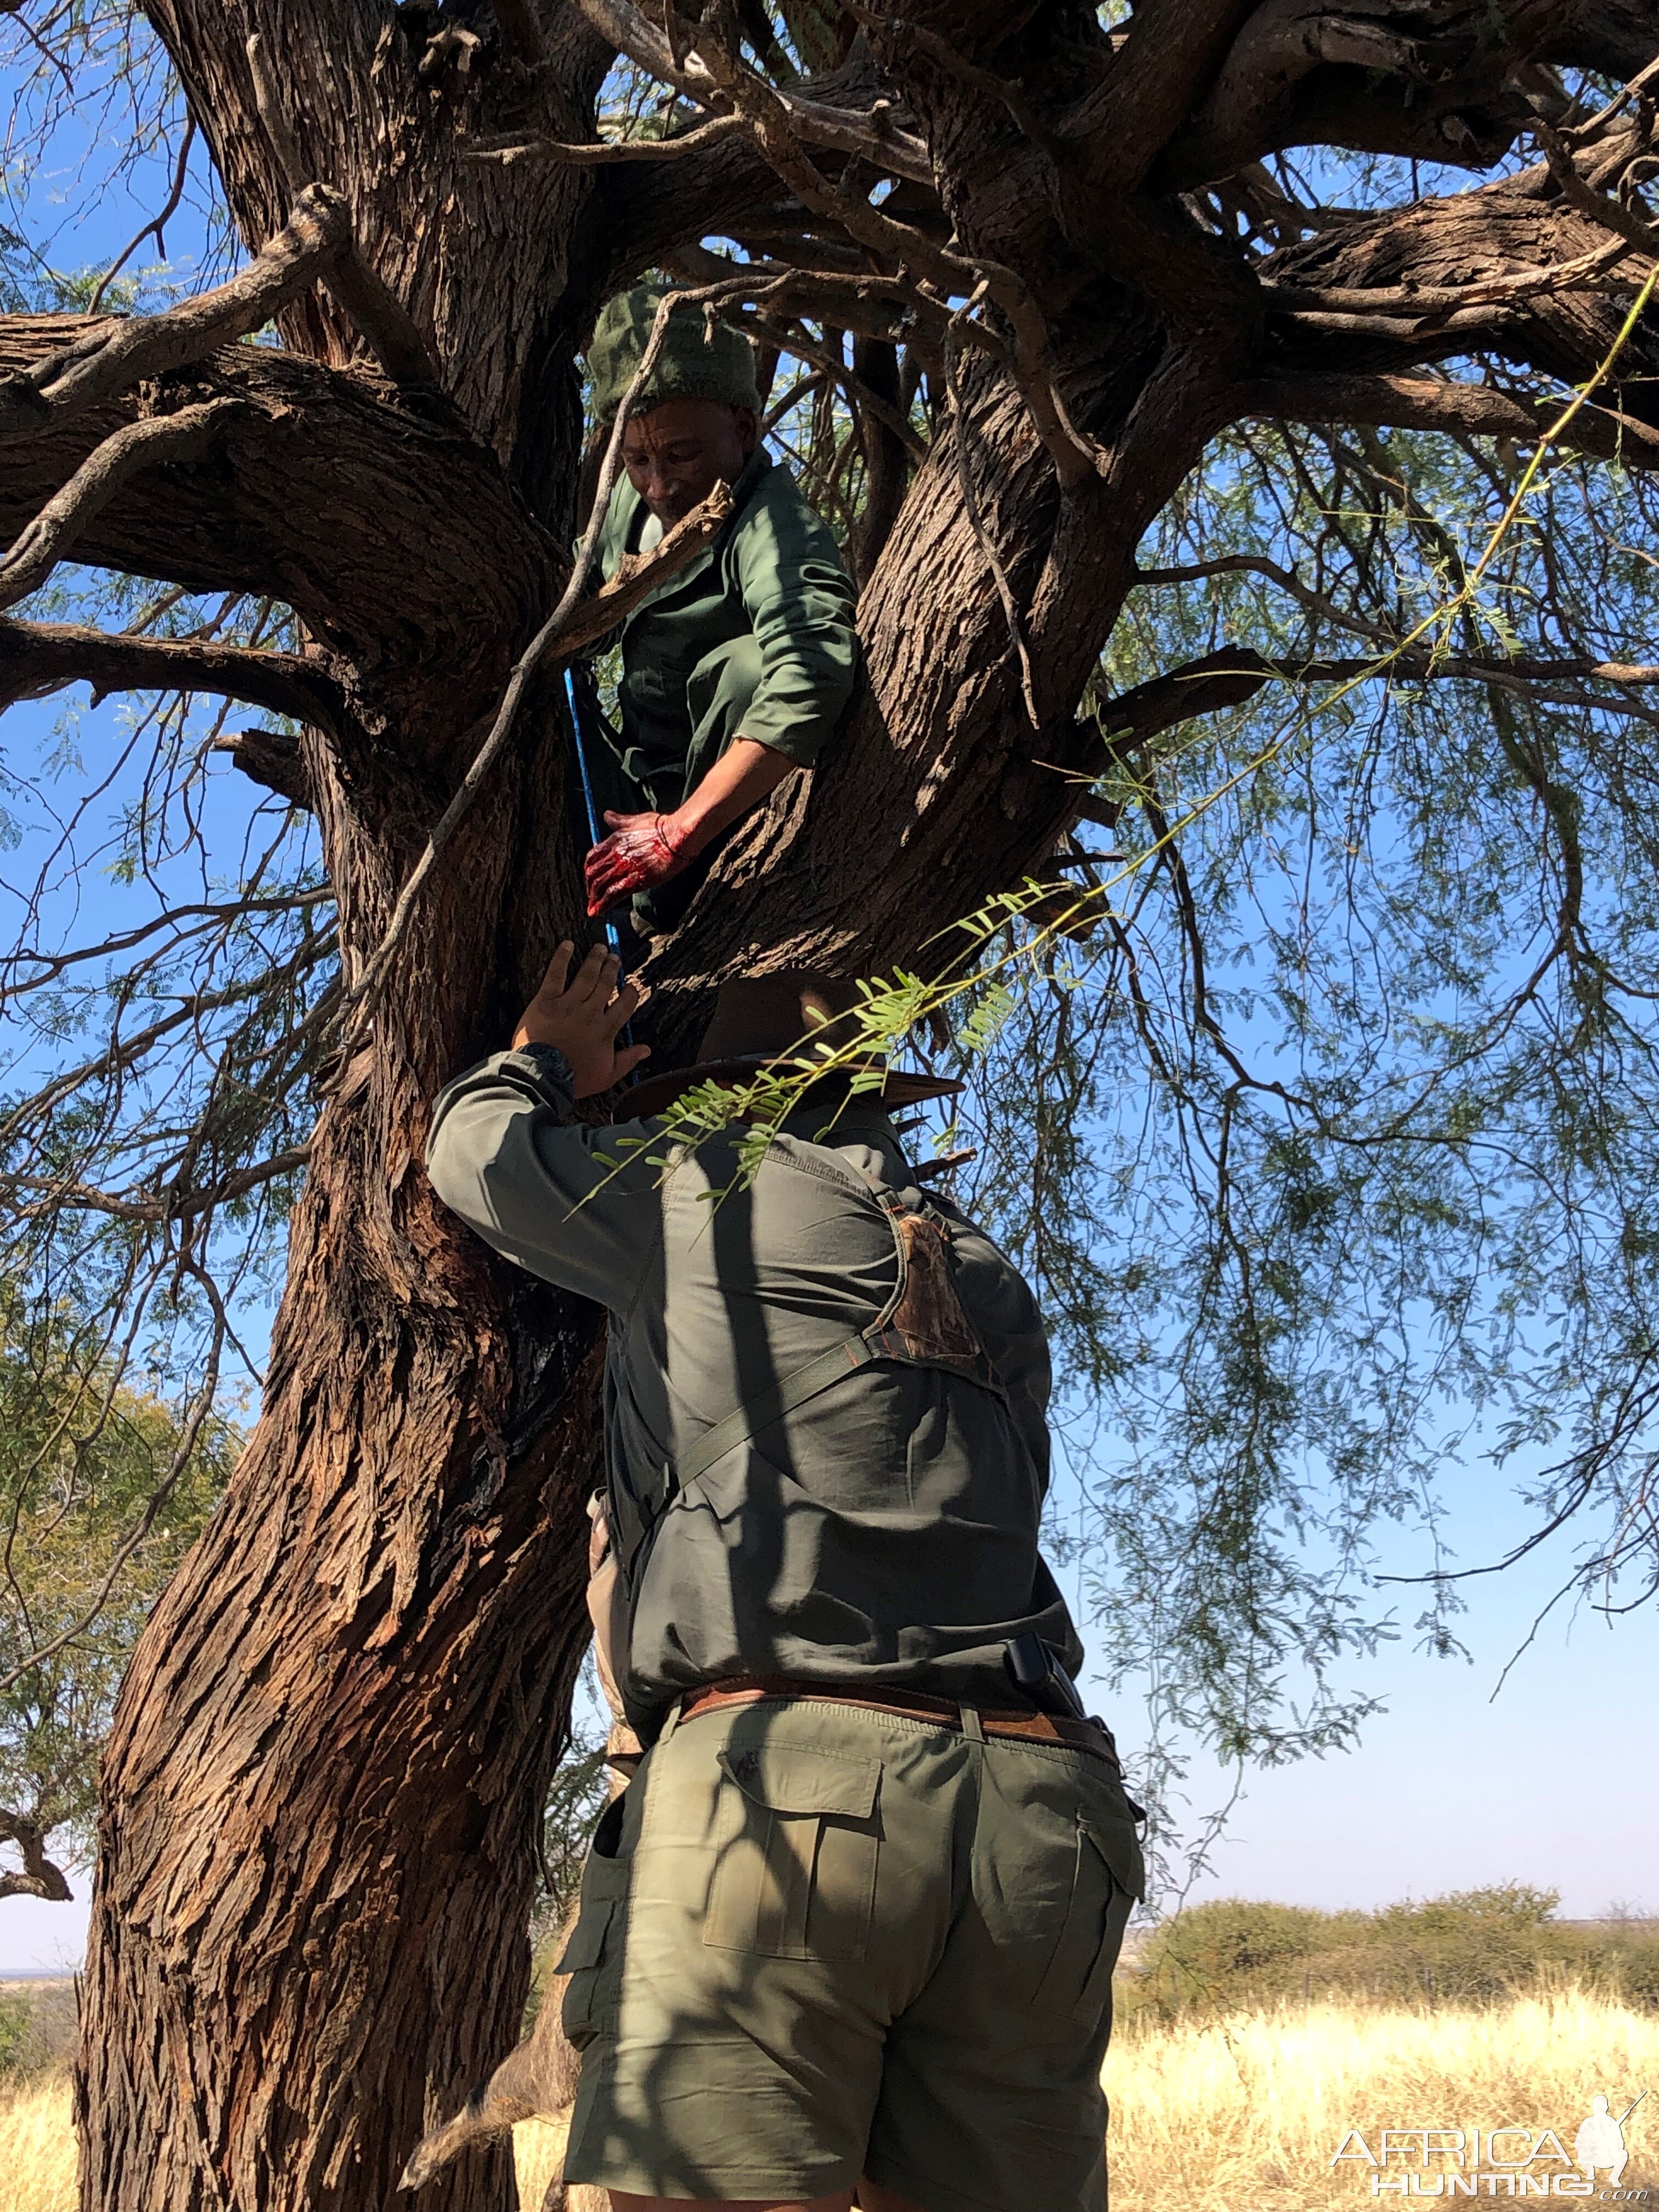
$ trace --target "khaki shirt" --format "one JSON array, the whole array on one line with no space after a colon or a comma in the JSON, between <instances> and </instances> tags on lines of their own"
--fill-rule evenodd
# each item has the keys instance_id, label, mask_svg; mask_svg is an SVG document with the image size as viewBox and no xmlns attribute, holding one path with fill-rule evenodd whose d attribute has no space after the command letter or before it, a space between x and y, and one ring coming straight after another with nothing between
<instances>
[{"instance_id":1,"label":"khaki shirt","mask_svg":"<svg viewBox=\"0 0 1659 2212\"><path fill-rule=\"evenodd\" d=\"M732 486L735 511L710 546L635 611L622 631L623 675L619 696L629 775L641 782L684 769L694 731L687 701L687 684L704 656L746 633L753 635L761 658L759 684L743 716L741 732L803 767L811 765L848 708L856 673L855 594L829 527L805 500L788 471L758 447ZM624 477L613 495L598 549L601 573L608 580L636 543L649 510Z\"/></svg>"},{"instance_id":2,"label":"khaki shirt","mask_svg":"<svg viewBox=\"0 0 1659 2212\"><path fill-rule=\"evenodd\" d=\"M629 1653L622 1687L629 1717L649 1741L679 1692L733 1674L777 1674L842 1686L902 1687L991 1707L1018 1705L1002 1666L1006 1639L1035 1630L1075 1674L1082 1649L1037 1542L1049 1466L1048 1345L1030 1289L985 1234L940 1200L927 1201L948 1224L955 1288L995 1372L995 1388L940 1367L877 1357L738 1441L684 1486L675 1472L716 1423L877 1322L896 1292L899 1265L894 1230L877 1193L924 1203L884 1113L855 1101L829 1134L806 1113L787 1123L744 1186L736 1132L671 1154L656 1121L592 1128L572 1123L568 1065L549 1047L496 1054L451 1083L436 1100L427 1164L438 1194L497 1250L538 1275L606 1306L610 1316L605 1413L610 1518L629 1590Z\"/></svg>"}]
</instances>

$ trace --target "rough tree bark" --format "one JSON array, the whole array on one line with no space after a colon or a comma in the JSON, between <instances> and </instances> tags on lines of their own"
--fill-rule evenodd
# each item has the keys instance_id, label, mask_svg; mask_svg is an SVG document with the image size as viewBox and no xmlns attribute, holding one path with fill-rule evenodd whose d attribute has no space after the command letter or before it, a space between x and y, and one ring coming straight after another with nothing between
<instances>
[{"instance_id":1,"label":"rough tree bark","mask_svg":"<svg viewBox=\"0 0 1659 2212\"><path fill-rule=\"evenodd\" d=\"M870 681L847 743L737 840L650 970L659 1057L684 1042L717 980L760 959L925 960L931 935L1042 859L1102 757L1076 702L1133 580L1137 543L1218 430L1252 414L1532 434L1528 406L1492 386L1405 373L1469 351L1583 378L1606 353L1629 296L1538 283L1611 235L1548 166L1406 212L1341 218L1249 256L1196 195L1211 188L1271 222L1261 155L1312 139L1490 167L1535 112L1561 115L1552 63L1633 74L1659 47L1654 8L1372 1L1327 15L1314 0L1146 0L1123 32L1069 4L799 9L800 50L839 57L835 75L780 100L741 60L731 14L714 0L669 38L622 0L435 10L354 0L154 0L149 15L171 52L250 248L277 234L305 183L342 195L359 257L415 321L438 382L398 389L366 360L341 265L282 307L286 352L226 346L56 417L47 360L99 331L67 317L0 323L0 528L9 539L134 422L222 399L211 441L116 483L66 526L76 556L169 581L270 592L300 614L308 653L252 672L198 656L195 682L307 715L302 760L279 770L316 811L339 904L346 981L362 972L518 653L561 585L581 431L574 353L609 288L714 234L800 274L796 307L858 332L871 389L890 400L892 339L919 345L955 410L900 502L900 441L863 422L876 494L860 618ZM556 690L533 689L508 750L435 872L367 1028L336 1070L312 1152L260 1422L222 1510L149 1627L123 1692L108 1755L78 2092L85 2212L340 2212L386 2203L409 2150L512 2046L526 1988L532 1838L582 1644L583 1498L595 1476L593 1316L511 1276L438 1209L418 1167L428 1099L446 1074L498 1041L579 902ZM738 125L668 163L469 159L468 135L590 141L596 88L622 45ZM131 648L7 624L13 698L75 676L145 682ZM1580 443L1652 460L1657 387L1635 381L1575 426ZM503 2152L459 2162L422 2202L455 2212L509 2202ZM1129 709L1140 735L1177 720L1194 697L1176 684ZM257 97L248 37L279 57L277 112ZM1585 191L1617 186L1616 130L1583 163ZM1626 118L1625 166L1644 152L1645 110ZM1644 329L1626 365L1650 373L1656 346Z\"/></svg>"}]
</instances>

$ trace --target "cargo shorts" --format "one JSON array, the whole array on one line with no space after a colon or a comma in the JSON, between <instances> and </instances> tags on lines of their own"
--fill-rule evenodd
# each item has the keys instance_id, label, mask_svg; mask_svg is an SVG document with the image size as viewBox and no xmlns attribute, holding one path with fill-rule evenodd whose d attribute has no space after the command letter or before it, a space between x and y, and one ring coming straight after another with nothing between
<instances>
[{"instance_id":1,"label":"cargo shorts","mask_svg":"<svg viewBox=\"0 0 1659 2212\"><path fill-rule=\"evenodd\" d=\"M1133 1809L1107 1760L1061 1745L988 1737L836 1703L790 1698L709 1711L667 1732L604 1819L584 1870L579 1915L556 1972L567 1974L563 2025L584 2059L564 2167L567 2180L647 2195L772 2202L849 2190L863 2172L933 2212L1103 2212L1105 2106L1098 2078L1111 2022L1110 1975L1143 1873Z\"/></svg>"}]
</instances>

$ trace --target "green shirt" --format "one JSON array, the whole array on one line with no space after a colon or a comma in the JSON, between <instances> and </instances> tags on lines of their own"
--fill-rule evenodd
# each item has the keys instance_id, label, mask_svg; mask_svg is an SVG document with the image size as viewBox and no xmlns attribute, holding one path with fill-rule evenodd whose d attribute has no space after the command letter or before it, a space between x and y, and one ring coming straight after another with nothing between
<instances>
[{"instance_id":1,"label":"green shirt","mask_svg":"<svg viewBox=\"0 0 1659 2212\"><path fill-rule=\"evenodd\" d=\"M759 684L743 717L741 733L777 750L798 766L810 766L836 728L852 696L856 670L855 594L828 526L802 496L788 471L758 446L732 486L735 511L710 545L634 611L623 629L620 698L624 745L637 749L645 769L684 768L694 730L686 697L688 682L704 655L747 633L755 639L761 661ZM625 477L613 495L598 551L603 577L612 578L649 513Z\"/></svg>"},{"instance_id":2,"label":"green shirt","mask_svg":"<svg viewBox=\"0 0 1659 2212\"><path fill-rule=\"evenodd\" d=\"M737 1131L677 1154L665 1170L659 1121L594 1128L571 1123L568 1065L549 1047L497 1054L451 1083L436 1101L427 1165L438 1194L496 1249L545 1279L605 1304L610 1315L605 1413L611 1519L630 1595L630 1666L622 1686L629 1718L648 1741L680 1691L741 1673L918 1691L994 1708L1018 1704L1001 1663L1006 1639L1034 1630L1075 1674L1082 1649L1037 1542L1049 1462L1048 1345L1030 1289L985 1234L944 1202L955 1288L995 1372L995 1389L944 1368L879 1358L844 1373L784 1417L761 1423L683 1486L675 1470L733 1410L877 1322L899 1281L894 1232L877 1192L919 1206L922 1198L884 1114L855 1100L830 1135L808 1114L786 1125L746 1188L738 1187Z\"/></svg>"}]
</instances>

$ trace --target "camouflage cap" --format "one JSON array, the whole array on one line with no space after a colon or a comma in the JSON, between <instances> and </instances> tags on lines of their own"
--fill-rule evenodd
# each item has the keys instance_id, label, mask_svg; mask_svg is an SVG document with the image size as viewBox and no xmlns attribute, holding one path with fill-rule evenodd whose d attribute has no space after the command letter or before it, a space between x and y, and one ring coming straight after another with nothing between
<instances>
[{"instance_id":1,"label":"camouflage cap","mask_svg":"<svg viewBox=\"0 0 1659 2212\"><path fill-rule=\"evenodd\" d=\"M701 309L686 307L672 314L663 345L632 410L636 416L672 398L703 398L759 412L760 403L752 347L743 332L718 319L710 327ZM614 420L645 350L659 304L669 286L642 286L613 298L603 309L586 356L593 383L595 415L601 423Z\"/></svg>"}]
</instances>

